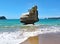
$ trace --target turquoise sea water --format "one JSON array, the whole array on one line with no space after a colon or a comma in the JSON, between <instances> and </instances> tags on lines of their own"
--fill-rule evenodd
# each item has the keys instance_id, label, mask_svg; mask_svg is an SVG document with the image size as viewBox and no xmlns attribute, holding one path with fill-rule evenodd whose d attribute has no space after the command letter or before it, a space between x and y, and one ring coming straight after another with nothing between
<instances>
[{"instance_id":1,"label":"turquoise sea water","mask_svg":"<svg viewBox=\"0 0 60 44\"><path fill-rule=\"evenodd\" d=\"M23 27L24 26L23 23L21 23L19 19L7 19L7 20L0 20L0 33L1 31L16 31L16 28L18 30L18 29L21 29L21 27ZM35 25L37 25L38 28L42 28L43 27L43 28L45 27L46 28L47 27L48 28L48 27L55 26L55 29L56 27L60 27L60 20L57 20L57 19L40 19L38 22L35 23ZM47 26L49 26L47 27Z\"/></svg>"},{"instance_id":2,"label":"turquoise sea water","mask_svg":"<svg viewBox=\"0 0 60 44\"><path fill-rule=\"evenodd\" d=\"M40 19L39 22L35 23L37 24L44 25L55 25L53 26L57 25L60 25L60 19Z\"/></svg>"},{"instance_id":3,"label":"turquoise sea water","mask_svg":"<svg viewBox=\"0 0 60 44\"><path fill-rule=\"evenodd\" d=\"M19 19L9 19L5 20L0 20L0 27L5 27L3 26L7 27L8 25L8 27L13 26L18 26L16 27L23 25L20 21ZM39 21L34 24L36 25L60 25L60 20L54 19L40 19Z\"/></svg>"},{"instance_id":4,"label":"turquoise sea water","mask_svg":"<svg viewBox=\"0 0 60 44\"><path fill-rule=\"evenodd\" d=\"M52 32L55 32L55 33L60 32L60 20L57 20L57 19L40 19L38 22L35 23L35 25L31 25L32 26L28 25L27 26L22 24L19 19L7 19L7 20L0 20L0 44L19 44L22 43L24 41L29 38L28 37L32 36L32 35L34 36L38 34L43 34L43 33L52 33ZM33 30L33 32L31 30ZM37 26L35 27L35 26ZM21 27L23 27L21 28ZM26 30L26 29L28 29ZM34 30L36 30L34 31ZM36 28L37 27L37 28Z\"/></svg>"}]
</instances>

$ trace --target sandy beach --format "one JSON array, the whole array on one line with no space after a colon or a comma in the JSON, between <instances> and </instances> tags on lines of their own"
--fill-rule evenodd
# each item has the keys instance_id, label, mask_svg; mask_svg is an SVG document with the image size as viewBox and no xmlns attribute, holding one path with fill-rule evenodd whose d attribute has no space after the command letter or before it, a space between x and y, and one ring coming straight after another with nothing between
<instances>
[{"instance_id":1,"label":"sandy beach","mask_svg":"<svg viewBox=\"0 0 60 44\"><path fill-rule=\"evenodd\" d=\"M38 39L39 39L38 36L32 36L34 37L30 37L25 41L20 44L39 44Z\"/></svg>"},{"instance_id":2,"label":"sandy beach","mask_svg":"<svg viewBox=\"0 0 60 44\"><path fill-rule=\"evenodd\" d=\"M30 37L25 41L20 44L60 44L60 32L56 32L58 33L50 33L40 34L37 36Z\"/></svg>"},{"instance_id":3,"label":"sandy beach","mask_svg":"<svg viewBox=\"0 0 60 44\"><path fill-rule=\"evenodd\" d=\"M39 35L39 44L60 44L60 32L55 32L57 33L51 33L43 34Z\"/></svg>"}]
</instances>

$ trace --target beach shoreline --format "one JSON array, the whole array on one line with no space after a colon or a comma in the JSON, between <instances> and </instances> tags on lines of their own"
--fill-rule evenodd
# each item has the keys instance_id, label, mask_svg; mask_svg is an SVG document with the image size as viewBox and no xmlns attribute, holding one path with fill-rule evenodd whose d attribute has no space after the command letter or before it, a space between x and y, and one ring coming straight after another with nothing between
<instances>
[{"instance_id":1,"label":"beach shoreline","mask_svg":"<svg viewBox=\"0 0 60 44\"><path fill-rule=\"evenodd\" d=\"M10 27L10 28L5 27L7 28L2 28L7 30L3 31L5 30L1 30L4 32L2 34L0 31L0 41L1 39L0 44L60 44L59 42L60 40L60 33L59 29L60 31L60 26L56 26L46 25L22 25L22 26L18 28L19 27L15 28L17 27L13 28ZM58 34L58 32L59 32L59 33Z\"/></svg>"},{"instance_id":2,"label":"beach shoreline","mask_svg":"<svg viewBox=\"0 0 60 44\"><path fill-rule=\"evenodd\" d=\"M39 40L38 36L34 36L30 37L25 41L19 44L39 44L38 41L39 41L38 38Z\"/></svg>"},{"instance_id":3,"label":"beach shoreline","mask_svg":"<svg viewBox=\"0 0 60 44\"><path fill-rule=\"evenodd\" d=\"M50 32L52 33L47 33L41 34L34 36L30 37L25 41L24 41L20 44L60 44L60 32Z\"/></svg>"}]
</instances>

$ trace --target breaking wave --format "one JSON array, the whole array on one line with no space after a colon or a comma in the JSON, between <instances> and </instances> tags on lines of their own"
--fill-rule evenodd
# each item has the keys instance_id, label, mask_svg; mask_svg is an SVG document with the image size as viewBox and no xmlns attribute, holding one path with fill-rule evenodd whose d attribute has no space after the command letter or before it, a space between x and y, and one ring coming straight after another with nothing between
<instances>
[{"instance_id":1,"label":"breaking wave","mask_svg":"<svg viewBox=\"0 0 60 44\"><path fill-rule=\"evenodd\" d=\"M27 39L32 36L36 36L40 34L51 33L55 33L60 32L60 26L56 26L46 25L38 25L34 26L22 26L18 28L16 27L11 28L13 27L7 28L8 27L0 28L0 44L19 44L26 40ZM5 29L5 30L4 31L4 29Z\"/></svg>"}]
</instances>

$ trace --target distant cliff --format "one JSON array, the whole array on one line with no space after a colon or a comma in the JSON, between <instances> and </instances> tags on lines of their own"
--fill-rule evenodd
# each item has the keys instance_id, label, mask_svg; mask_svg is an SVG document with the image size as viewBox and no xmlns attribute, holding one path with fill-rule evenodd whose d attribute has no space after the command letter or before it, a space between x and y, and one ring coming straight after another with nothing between
<instances>
[{"instance_id":1,"label":"distant cliff","mask_svg":"<svg viewBox=\"0 0 60 44\"><path fill-rule=\"evenodd\" d=\"M60 17L53 17L51 18L47 18L50 19L60 19Z\"/></svg>"},{"instance_id":2,"label":"distant cliff","mask_svg":"<svg viewBox=\"0 0 60 44\"><path fill-rule=\"evenodd\" d=\"M4 16L0 16L0 20L3 20L7 18Z\"/></svg>"}]
</instances>

